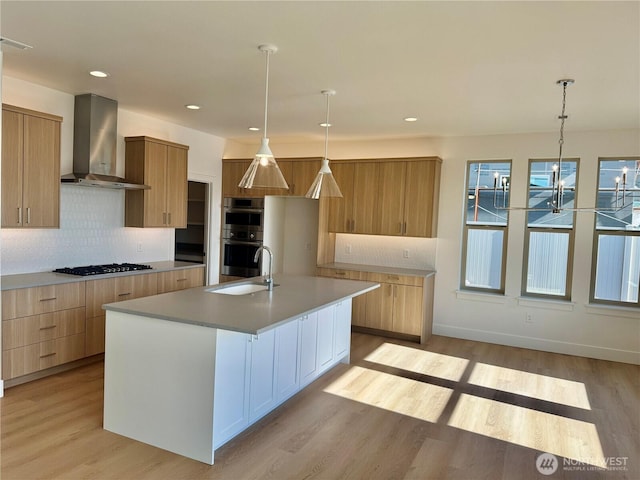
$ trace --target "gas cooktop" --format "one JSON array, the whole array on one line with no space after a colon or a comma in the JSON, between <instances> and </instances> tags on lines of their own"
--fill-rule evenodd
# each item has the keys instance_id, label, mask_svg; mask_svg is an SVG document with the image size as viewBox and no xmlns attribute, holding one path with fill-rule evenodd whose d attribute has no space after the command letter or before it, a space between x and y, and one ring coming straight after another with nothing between
<instances>
[{"instance_id":1,"label":"gas cooktop","mask_svg":"<svg viewBox=\"0 0 640 480\"><path fill-rule=\"evenodd\" d=\"M73 267L68 267L56 269L52 272L81 276L99 275L104 274L124 272L143 270L151 269L152 267L148 265L125 263L117 264L94 265Z\"/></svg>"}]
</instances>

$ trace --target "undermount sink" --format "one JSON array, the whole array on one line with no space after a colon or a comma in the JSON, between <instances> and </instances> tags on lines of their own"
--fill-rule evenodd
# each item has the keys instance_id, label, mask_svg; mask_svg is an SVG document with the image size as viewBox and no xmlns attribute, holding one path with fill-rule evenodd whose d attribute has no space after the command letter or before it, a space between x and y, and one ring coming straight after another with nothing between
<instances>
[{"instance_id":1,"label":"undermount sink","mask_svg":"<svg viewBox=\"0 0 640 480\"><path fill-rule=\"evenodd\" d=\"M232 285L224 287L215 287L217 288L206 290L210 293L222 294L231 295L245 295L257 292L266 290L268 289L267 285L251 283L241 284Z\"/></svg>"}]
</instances>

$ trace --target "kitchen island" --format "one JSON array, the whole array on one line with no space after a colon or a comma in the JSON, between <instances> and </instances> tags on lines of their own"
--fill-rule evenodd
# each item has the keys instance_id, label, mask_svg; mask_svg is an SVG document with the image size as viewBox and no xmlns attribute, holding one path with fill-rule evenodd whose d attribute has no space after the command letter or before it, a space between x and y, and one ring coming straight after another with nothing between
<instances>
[{"instance_id":1,"label":"kitchen island","mask_svg":"<svg viewBox=\"0 0 640 480\"><path fill-rule=\"evenodd\" d=\"M214 463L214 450L247 428L338 363L348 363L350 346L351 299L378 287L378 283L304 276L283 276L275 276L276 287L271 291L263 290L245 294L227 294L240 284L254 283L260 279L196 288L128 301L107 304L104 400L104 429L210 464Z\"/></svg>"}]
</instances>

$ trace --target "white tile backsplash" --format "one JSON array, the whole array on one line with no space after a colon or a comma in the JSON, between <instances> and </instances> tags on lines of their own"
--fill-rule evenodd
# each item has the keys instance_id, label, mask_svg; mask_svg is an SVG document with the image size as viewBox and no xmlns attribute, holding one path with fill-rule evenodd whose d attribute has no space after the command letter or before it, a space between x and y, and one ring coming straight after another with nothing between
<instances>
[{"instance_id":1,"label":"white tile backsplash","mask_svg":"<svg viewBox=\"0 0 640 480\"><path fill-rule=\"evenodd\" d=\"M124 190L116 190L88 187L61 185L60 200L60 229L0 229L0 241L2 246L0 271L3 275L47 271L66 266L127 262L140 263L173 259L174 249L174 230L161 228L124 228Z\"/></svg>"},{"instance_id":2,"label":"white tile backsplash","mask_svg":"<svg viewBox=\"0 0 640 480\"><path fill-rule=\"evenodd\" d=\"M372 235L336 234L335 251L335 262L419 269L435 269L435 262L437 243L437 239L433 238L399 237L395 237Z\"/></svg>"}]
</instances>

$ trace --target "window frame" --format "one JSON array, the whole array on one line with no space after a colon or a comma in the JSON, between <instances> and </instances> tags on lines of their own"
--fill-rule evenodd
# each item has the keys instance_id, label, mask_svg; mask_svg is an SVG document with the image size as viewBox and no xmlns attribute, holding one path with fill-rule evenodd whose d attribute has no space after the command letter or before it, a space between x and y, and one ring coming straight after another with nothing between
<instances>
[{"instance_id":1,"label":"window frame","mask_svg":"<svg viewBox=\"0 0 640 480\"><path fill-rule=\"evenodd\" d=\"M510 210L505 210L507 217L505 225L488 225L468 224L467 217L469 182L468 176L470 171L470 164L509 164L509 176L512 177L512 171L513 163L511 159L501 159L497 160L469 160L466 162L464 195L465 194L464 206L463 231L461 257L461 263L460 290L482 293L486 293L504 295L506 283L505 278L506 274L507 256L508 233L510 216ZM499 288L490 288L466 285L467 261L469 230L497 230L502 231L503 240L501 256L500 277L500 284Z\"/></svg>"},{"instance_id":2,"label":"window frame","mask_svg":"<svg viewBox=\"0 0 640 480\"><path fill-rule=\"evenodd\" d=\"M575 243L576 209L578 198L578 189L580 174L580 158L565 158L563 162L576 162L576 176L574 190L574 203L571 226L557 226L553 227L545 226L529 226L528 215L525 216L525 229L523 253L523 260L521 286L521 296L526 297L562 301L571 301L572 297L572 283ZM568 233L569 239L567 251L567 260L565 286L565 291L564 295L547 294L527 291L528 283L530 238L532 232L547 233ZM533 158L535 159L529 159L527 177L527 206L528 206L531 192L530 185L530 181L533 164L542 162L549 163L557 162L557 159Z\"/></svg>"},{"instance_id":3,"label":"window frame","mask_svg":"<svg viewBox=\"0 0 640 480\"><path fill-rule=\"evenodd\" d=\"M604 236L640 237L640 229L636 230L598 229L598 213L596 212L593 219L593 231L592 254L589 302L593 304L639 309L640 307L640 293L638 296L638 301L634 303L615 300L603 299L595 298L598 260L598 253L600 237ZM601 165L603 161L613 161L617 160L624 161L640 161L640 156L621 156L619 157L598 157L598 163L597 174L596 197L596 203L600 189L600 175Z\"/></svg>"}]
</instances>

